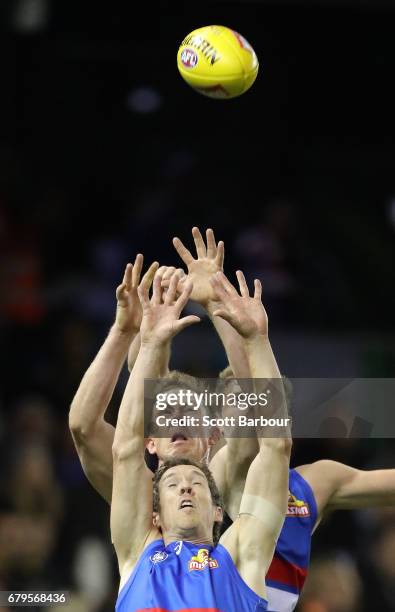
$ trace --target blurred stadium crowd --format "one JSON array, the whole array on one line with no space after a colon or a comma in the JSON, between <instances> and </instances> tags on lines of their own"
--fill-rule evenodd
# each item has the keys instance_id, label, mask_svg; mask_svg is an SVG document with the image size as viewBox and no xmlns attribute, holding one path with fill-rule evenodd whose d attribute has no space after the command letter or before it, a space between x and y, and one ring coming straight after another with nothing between
<instances>
[{"instance_id":1,"label":"blurred stadium crowd","mask_svg":"<svg viewBox=\"0 0 395 612\"><path fill-rule=\"evenodd\" d=\"M178 262L170 240L177 234L187 243L192 225L214 228L217 238L225 241L225 271L230 275L240 267L249 279L262 279L273 347L285 376L347 376L395 377L393 261L395 254L395 186L384 170L394 166L394 140L384 133L386 102L372 108L371 121L377 123L382 139L353 141L353 132L339 144L344 156L335 165L336 148L324 154L316 142L298 144L291 118L287 134L276 131L281 122L282 105L262 132L253 130L262 111L256 99L250 115L239 124L236 109L214 110L172 77L180 88L173 106L155 112L155 105L168 95L160 65L149 89L132 62L136 48L122 46L128 35L117 20L109 25L110 34L103 38L104 18L90 32L88 10L72 38L72 11L44 2L17 3L21 12L13 13L9 2L2 7L2 52L9 60L3 74L4 92L2 101L4 128L0 141L0 336L2 341L0 419L0 589L67 589L73 594L70 612L106 612L113 609L118 586L117 568L109 531L109 510L85 479L67 427L69 405L84 373L108 332L115 312L115 291L127 262L141 251L147 264L156 259L167 266ZM355 612L395 610L395 508L338 513L323 523L314 537L311 572L298 611L303 612ZM395 467L394 440L297 440L294 445L293 466L326 457L363 469ZM226 365L223 351L208 320L198 329L188 330L175 341L172 366L199 376L214 376ZM268 54L287 55L274 44L279 17L268 12ZM114 424L127 375L124 371L112 399L107 418ZM234 132L224 138L222 158L215 146L220 130L215 131L221 113ZM179 18L169 54L175 72L174 44L195 22ZM185 104L196 121L183 132L177 120ZM226 3L212 3L212 11L198 19L219 20ZM36 21L22 18L33 6L47 8ZM244 12L240 27L255 33ZM301 147L301 159L283 153L288 144L293 155ZM228 6L233 22L241 6ZM334 109L333 126L341 119L341 111ZM130 53L129 63L118 65L125 52ZM344 160L355 153L355 163L348 167ZM240 109L248 113L248 101L241 100ZM392 8L383 20L395 20ZM244 156L246 131L250 149ZM58 18L51 29L50 12ZM140 45L145 39L141 31L136 36ZM212 136L204 137L205 121ZM317 156L317 167L306 156ZM58 26L64 16L67 31ZM376 55L376 68L385 72ZM145 89L133 89L143 82Z\"/></svg>"}]
</instances>

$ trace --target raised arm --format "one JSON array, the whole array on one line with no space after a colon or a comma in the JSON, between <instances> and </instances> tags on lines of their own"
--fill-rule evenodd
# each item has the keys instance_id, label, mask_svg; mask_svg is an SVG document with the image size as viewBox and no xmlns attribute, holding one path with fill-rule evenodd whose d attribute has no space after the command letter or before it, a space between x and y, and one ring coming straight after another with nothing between
<instances>
[{"instance_id":1,"label":"raised arm","mask_svg":"<svg viewBox=\"0 0 395 612\"><path fill-rule=\"evenodd\" d=\"M265 588L263 578L266 574L272 560L276 544L283 525L287 509L289 468L291 448L291 438L263 438L259 439L259 451L248 472L246 483L240 506L240 514L229 531L231 539L229 546L229 552L235 556L235 562L242 577L252 589L265 598ZM225 533L223 543L225 547L227 534ZM230 531L234 529L233 535Z\"/></svg>"},{"instance_id":2,"label":"raised arm","mask_svg":"<svg viewBox=\"0 0 395 612\"><path fill-rule=\"evenodd\" d=\"M206 230L206 244L198 227L193 227L192 232L196 253L195 258L178 237L174 237L173 243L176 250L181 259L187 267L188 273L186 278L192 282L193 288L191 299L199 304L205 309L213 324L224 347L229 364L236 377L249 378L248 364L242 340L236 330L225 320L213 316L213 312L218 306L218 298L210 282L211 277L217 272L223 270L224 256L224 244L222 240L217 245L212 228ZM180 287L185 280L181 278Z\"/></svg>"},{"instance_id":3,"label":"raised arm","mask_svg":"<svg viewBox=\"0 0 395 612\"><path fill-rule=\"evenodd\" d=\"M277 433L283 437L269 438L264 430L259 430L258 436L259 452L249 468L237 519L221 539L221 543L227 548L234 560L243 579L258 594L265 598L265 590L263 578L272 560L275 546L285 518L288 494L288 476L291 442L288 428ZM276 374L274 366L268 373L267 358L267 317L261 301L261 284L256 279L254 297L250 297L244 276L241 272L237 272L241 296L222 273L217 274L213 280L213 285L221 299L221 307L213 314L224 318L233 325L244 339L249 366L254 378L261 379L272 378L272 372ZM278 371L275 400L279 404L276 410L284 414L286 410L285 394L281 392L282 382ZM262 416L258 411L255 416Z\"/></svg>"},{"instance_id":4,"label":"raised arm","mask_svg":"<svg viewBox=\"0 0 395 612\"><path fill-rule=\"evenodd\" d=\"M113 445L113 489L111 509L111 533L118 559L122 584L130 572L141 553L148 544L160 536L152 521L152 474L145 465L144 456L144 378L160 378L160 363L164 355L168 353L168 346L172 338L187 326L199 321L198 317L192 315L180 319L181 312L187 301L192 289L191 284L187 284L179 298L175 300L178 277L175 275L165 296L161 287L162 275L156 274L154 279L152 300L149 300L147 283L143 283L139 288L139 295L143 310L143 315L140 329L141 339L141 346L136 362L129 379L120 407Z\"/></svg>"},{"instance_id":5,"label":"raised arm","mask_svg":"<svg viewBox=\"0 0 395 612\"><path fill-rule=\"evenodd\" d=\"M140 333L138 332L131 343L129 348L127 361L128 363L128 369L130 373L133 368L135 362L137 358L140 347L141 342ZM175 267L171 266L160 266L157 271L162 277L162 284L168 285L173 274L177 272L180 278L186 275L181 268L176 269ZM166 376L169 372L168 368L168 364L170 359L170 353L169 355L165 355L162 363L162 367L161 376Z\"/></svg>"},{"instance_id":6,"label":"raised arm","mask_svg":"<svg viewBox=\"0 0 395 612\"><path fill-rule=\"evenodd\" d=\"M178 237L174 237L173 243L177 252L189 271L187 277L194 284L191 298L205 309L216 330L225 350L228 362L235 378L250 378L250 373L243 338L228 321L213 314L220 305L220 301L210 281L215 273L223 270L224 256L224 244L222 240L217 243L212 229L206 229L206 239L205 241L198 227L193 227L192 232L196 253L195 258ZM227 513L232 518L236 518L241 495L249 466L257 451L256 441L251 439L247 440L232 439L229 446L225 444L215 455L210 463L210 469L224 500ZM181 279L179 290L185 281Z\"/></svg>"},{"instance_id":7,"label":"raised arm","mask_svg":"<svg viewBox=\"0 0 395 612\"><path fill-rule=\"evenodd\" d=\"M281 375L270 344L268 333L268 318L261 301L261 286L260 281L255 281L256 288L254 298L250 298L246 282L242 271L236 273L239 284L241 296L222 272L217 272L211 279L211 284L215 292L217 306L213 313L214 319L224 320L239 335L246 358L249 376L259 379L272 379L281 380ZM225 506L230 517L234 520L238 514L248 469L259 448L256 439L229 437L226 446L219 451L213 458L211 469L218 474L219 486L223 483ZM226 458L231 457L231 462ZM255 341L258 336L259 342Z\"/></svg>"},{"instance_id":8,"label":"raised arm","mask_svg":"<svg viewBox=\"0 0 395 612\"><path fill-rule=\"evenodd\" d=\"M112 480L112 454L111 449L114 436L114 427L105 421L104 416L112 396L131 343L139 330L142 314L142 310L137 293L144 257L140 254L136 258L134 264L127 264L122 282L116 290L117 307L115 321L108 335L94 360L86 372L72 401L69 416L69 426L84 472L93 486L106 501L111 502ZM147 271L143 280L150 285L159 263L154 262Z\"/></svg>"}]
</instances>

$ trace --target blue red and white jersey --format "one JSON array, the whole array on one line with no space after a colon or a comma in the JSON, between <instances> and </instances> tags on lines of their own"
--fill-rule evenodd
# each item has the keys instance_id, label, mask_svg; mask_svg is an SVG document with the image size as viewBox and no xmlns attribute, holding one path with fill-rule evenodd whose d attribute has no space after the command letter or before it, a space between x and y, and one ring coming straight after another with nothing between
<instances>
[{"instance_id":1,"label":"blue red and white jersey","mask_svg":"<svg viewBox=\"0 0 395 612\"><path fill-rule=\"evenodd\" d=\"M215 546L197 545L187 542L177 541L165 546L163 540L156 540L145 549L127 582L122 588L117 599L116 612L263 612L267 610L267 602L252 591L242 579L226 549L220 544Z\"/></svg>"},{"instance_id":2,"label":"blue red and white jersey","mask_svg":"<svg viewBox=\"0 0 395 612\"><path fill-rule=\"evenodd\" d=\"M302 476L294 470L290 470L289 477L289 492L288 509L284 524L278 540L273 559L266 577L266 585L268 601L268 612L292 612L297 603L307 575L310 558L311 538L317 515L317 509L314 495L310 486Z\"/></svg>"}]
</instances>

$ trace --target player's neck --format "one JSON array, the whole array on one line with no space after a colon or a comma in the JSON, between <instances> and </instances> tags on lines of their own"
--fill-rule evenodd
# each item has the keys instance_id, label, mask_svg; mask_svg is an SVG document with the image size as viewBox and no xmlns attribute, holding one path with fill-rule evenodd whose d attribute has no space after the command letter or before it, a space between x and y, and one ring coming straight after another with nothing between
<instances>
[{"instance_id":1,"label":"player's neck","mask_svg":"<svg viewBox=\"0 0 395 612\"><path fill-rule=\"evenodd\" d=\"M176 532L172 532L170 531L162 534L163 539L165 546L166 546L175 541L185 541L189 542L193 544L204 544L209 546L213 546L213 539L206 533L200 533L195 529L191 529L187 530L180 530Z\"/></svg>"},{"instance_id":2,"label":"player's neck","mask_svg":"<svg viewBox=\"0 0 395 612\"><path fill-rule=\"evenodd\" d=\"M190 458L191 460L205 465L209 468L210 456L210 446L206 451L202 458L198 460L193 457ZM158 468L160 468L167 459L170 459L165 457L166 458L162 459L158 458ZM189 459L188 455L184 458Z\"/></svg>"}]
</instances>

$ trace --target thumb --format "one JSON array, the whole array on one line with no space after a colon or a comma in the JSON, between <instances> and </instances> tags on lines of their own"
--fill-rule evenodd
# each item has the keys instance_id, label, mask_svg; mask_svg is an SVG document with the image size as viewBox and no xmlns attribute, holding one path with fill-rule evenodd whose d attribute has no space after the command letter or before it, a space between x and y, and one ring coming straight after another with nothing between
<instances>
[{"instance_id":1,"label":"thumb","mask_svg":"<svg viewBox=\"0 0 395 612\"><path fill-rule=\"evenodd\" d=\"M179 320L174 322L173 327L174 331L177 333L181 332L182 330L191 325L196 323L200 323L201 318L195 315L189 315Z\"/></svg>"},{"instance_id":2,"label":"thumb","mask_svg":"<svg viewBox=\"0 0 395 612\"><path fill-rule=\"evenodd\" d=\"M117 287L116 292L116 299L119 301L124 301L125 299L125 295L126 283L123 283Z\"/></svg>"},{"instance_id":3,"label":"thumb","mask_svg":"<svg viewBox=\"0 0 395 612\"><path fill-rule=\"evenodd\" d=\"M219 308L220 309L216 309L213 313L214 316L217 316L229 322L231 322L233 319L232 315L227 311L223 309Z\"/></svg>"}]
</instances>

